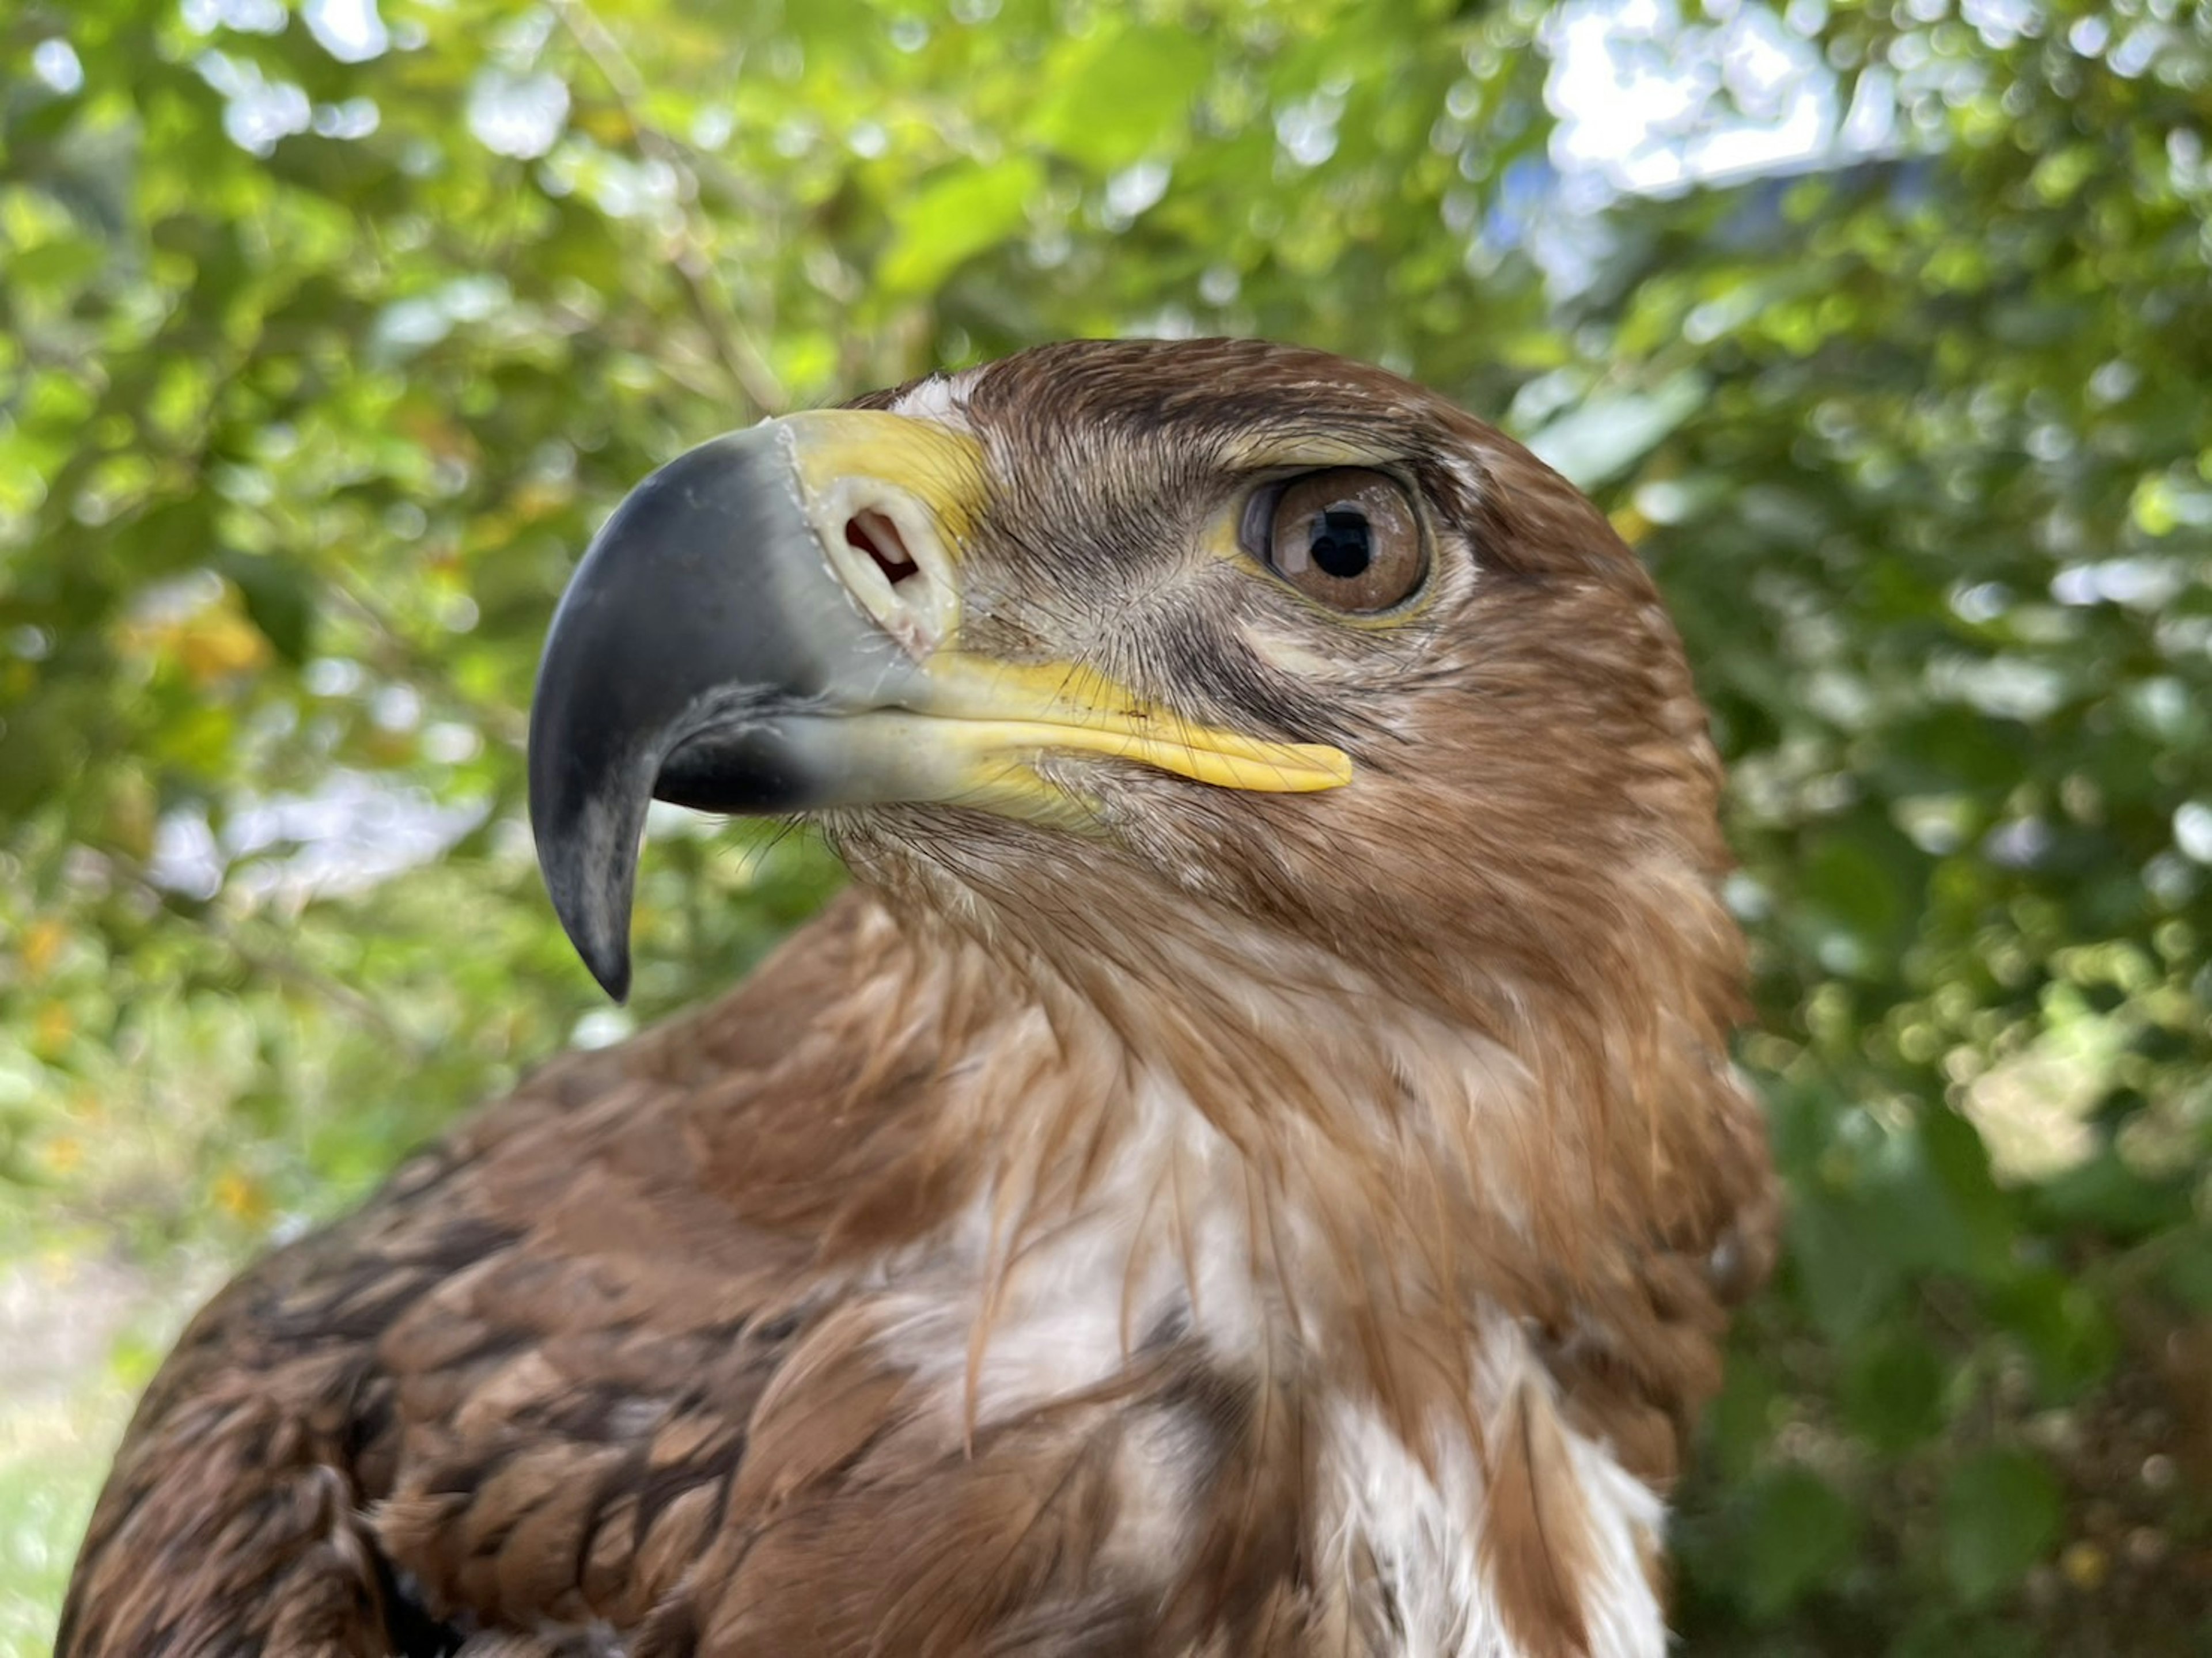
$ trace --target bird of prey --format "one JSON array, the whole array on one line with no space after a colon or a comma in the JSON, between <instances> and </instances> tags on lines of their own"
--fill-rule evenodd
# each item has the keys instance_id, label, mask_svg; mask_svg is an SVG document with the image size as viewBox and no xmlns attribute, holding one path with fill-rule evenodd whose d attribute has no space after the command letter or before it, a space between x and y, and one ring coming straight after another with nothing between
<instances>
[{"instance_id":1,"label":"bird of prey","mask_svg":"<svg viewBox=\"0 0 2212 1658\"><path fill-rule=\"evenodd\" d=\"M1418 1658L1658 1658L1666 1647L1663 1510L1692 1418L1717 1385L1724 1321L1771 1261L1776 1204L1759 1117L1727 1057L1745 970L1716 811L1721 771L1677 637L1645 574L1595 507L1520 446L1441 398L1379 369L1261 342L1069 343L754 427L681 455L639 487L601 530L553 620L531 719L530 805L551 899L592 972L623 993L633 870L649 800L807 819L842 852L853 885L732 993L617 1048L562 1057L399 1171L360 1213L252 1267L192 1323L137 1412L83 1545L58 1637L64 1658L151 1654L799 1658L1369 1654Z\"/></svg>"}]
</instances>

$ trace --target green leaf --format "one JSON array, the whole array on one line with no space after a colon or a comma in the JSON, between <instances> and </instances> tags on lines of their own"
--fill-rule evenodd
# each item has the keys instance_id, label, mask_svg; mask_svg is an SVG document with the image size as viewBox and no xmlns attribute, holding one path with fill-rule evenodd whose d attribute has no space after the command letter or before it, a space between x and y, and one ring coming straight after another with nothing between
<instances>
[{"instance_id":1,"label":"green leaf","mask_svg":"<svg viewBox=\"0 0 2212 1658\"><path fill-rule=\"evenodd\" d=\"M1942 1558L1948 1577L1957 1592L1968 1602L1984 1602L2014 1588L2057 1542L2063 1516L2058 1482L2041 1461L2025 1453L1994 1450L1979 1454L1954 1470L1942 1498Z\"/></svg>"},{"instance_id":2,"label":"green leaf","mask_svg":"<svg viewBox=\"0 0 2212 1658\"><path fill-rule=\"evenodd\" d=\"M1612 393L1589 398L1528 439L1529 448L1583 489L1596 489L1627 471L1688 419L1707 395L1707 385L1700 376L1680 374L1646 392Z\"/></svg>"},{"instance_id":3,"label":"green leaf","mask_svg":"<svg viewBox=\"0 0 2212 1658\"><path fill-rule=\"evenodd\" d=\"M878 269L878 283L886 290L916 294L933 287L969 258L1015 235L1024 226L1028 203L1043 184L1043 166L1034 158L1022 155L992 164L960 163L935 177L897 216L897 233Z\"/></svg>"},{"instance_id":4,"label":"green leaf","mask_svg":"<svg viewBox=\"0 0 2212 1658\"><path fill-rule=\"evenodd\" d=\"M1924 1442L1942 1426L1945 1366L1921 1332L1909 1327L1885 1332L1850 1361L1841 1391L1841 1400L1848 1423L1885 1452L1897 1453Z\"/></svg>"},{"instance_id":5,"label":"green leaf","mask_svg":"<svg viewBox=\"0 0 2212 1658\"><path fill-rule=\"evenodd\" d=\"M1853 1558L1862 1523L1858 1513L1819 1476L1802 1468L1788 1468L1771 1476L1754 1491L1743 1547L1742 1595L1747 1608L1760 1620L1771 1620L1816 1588L1827 1583Z\"/></svg>"},{"instance_id":6,"label":"green leaf","mask_svg":"<svg viewBox=\"0 0 2212 1658\"><path fill-rule=\"evenodd\" d=\"M1990 1293L1989 1308L2001 1327L2020 1339L2033 1360L2044 1402L2056 1405L2072 1400L2107 1375L2120 1353L2120 1338L2109 1315L2090 1289L2053 1271L2023 1273Z\"/></svg>"},{"instance_id":7,"label":"green leaf","mask_svg":"<svg viewBox=\"0 0 2212 1658\"><path fill-rule=\"evenodd\" d=\"M1030 138L1103 175L1146 157L1169 156L1182 149L1189 109L1210 75L1215 58L1200 35L1177 23L1158 28L1127 24L1098 27L1087 38L1066 42L1046 66L1047 93L1027 125Z\"/></svg>"},{"instance_id":8,"label":"green leaf","mask_svg":"<svg viewBox=\"0 0 2212 1658\"><path fill-rule=\"evenodd\" d=\"M1716 1464L1734 1479L1747 1478L1771 1437L1778 1381L1772 1370L1754 1351L1732 1353L1720 1392L1707 1412L1705 1442Z\"/></svg>"},{"instance_id":9,"label":"green leaf","mask_svg":"<svg viewBox=\"0 0 2212 1658\"><path fill-rule=\"evenodd\" d=\"M2006 1270L2019 1222L2016 1202L1994 1181L1985 1147L1974 1127L1956 1112L1937 1107L1922 1114L1917 1121L1915 1143L1917 1152L1907 1190L1923 1215L1936 1218L1939 1236L1928 1258L1933 1265L1989 1278Z\"/></svg>"},{"instance_id":10,"label":"green leaf","mask_svg":"<svg viewBox=\"0 0 2212 1658\"><path fill-rule=\"evenodd\" d=\"M220 568L238 586L247 616L264 635L281 658L295 665L304 663L311 653L316 616L316 599L312 577L298 564L270 556L234 555L222 559Z\"/></svg>"},{"instance_id":11,"label":"green leaf","mask_svg":"<svg viewBox=\"0 0 2212 1658\"><path fill-rule=\"evenodd\" d=\"M2212 1315L2212 1236L2199 1231L2178 1236L2160 1275L2163 1286L2176 1300L2201 1314Z\"/></svg>"},{"instance_id":12,"label":"green leaf","mask_svg":"<svg viewBox=\"0 0 2212 1658\"><path fill-rule=\"evenodd\" d=\"M2185 1224L2193 1211L2189 1186L2184 1180L2148 1180L2107 1147L2087 1161L2041 1185L2033 1194L2037 1207L2053 1224L2090 1227L2121 1242L2137 1242Z\"/></svg>"},{"instance_id":13,"label":"green leaf","mask_svg":"<svg viewBox=\"0 0 2212 1658\"><path fill-rule=\"evenodd\" d=\"M1851 1340L1874 1320L1895 1305L1907 1276L1890 1249L1875 1245L1898 1221L1868 1203L1807 1191L1797 1197L1789 1211L1789 1266L1810 1313L1831 1341Z\"/></svg>"}]
</instances>

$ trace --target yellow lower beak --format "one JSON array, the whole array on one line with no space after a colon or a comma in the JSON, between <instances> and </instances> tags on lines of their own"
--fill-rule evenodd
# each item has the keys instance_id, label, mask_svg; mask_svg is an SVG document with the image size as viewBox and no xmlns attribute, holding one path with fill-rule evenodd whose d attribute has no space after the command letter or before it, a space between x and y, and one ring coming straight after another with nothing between
<instances>
[{"instance_id":1,"label":"yellow lower beak","mask_svg":"<svg viewBox=\"0 0 2212 1658\"><path fill-rule=\"evenodd\" d=\"M929 738L969 759L994 796L1052 753L1081 755L1129 762L1218 787L1266 793L1310 793L1341 786L1352 779L1351 760L1339 749L1322 744L1274 742L1193 722L1133 694L1090 669L1066 664L1011 665L955 652L942 652L920 665L934 694L925 711ZM1019 787L1006 805L1018 807L1028 793Z\"/></svg>"}]
</instances>

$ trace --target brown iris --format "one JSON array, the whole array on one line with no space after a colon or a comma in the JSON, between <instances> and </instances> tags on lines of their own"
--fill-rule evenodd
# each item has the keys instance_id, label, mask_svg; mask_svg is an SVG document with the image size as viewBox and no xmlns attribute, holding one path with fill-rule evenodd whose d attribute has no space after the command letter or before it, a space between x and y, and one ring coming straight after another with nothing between
<instances>
[{"instance_id":1,"label":"brown iris","mask_svg":"<svg viewBox=\"0 0 2212 1658\"><path fill-rule=\"evenodd\" d=\"M1357 468L1334 468L1290 479L1254 505L1273 504L1263 548L1255 547L1270 567L1307 596L1342 612L1372 613L1399 604L1419 586L1426 568L1419 523L1400 484L1383 473Z\"/></svg>"}]
</instances>

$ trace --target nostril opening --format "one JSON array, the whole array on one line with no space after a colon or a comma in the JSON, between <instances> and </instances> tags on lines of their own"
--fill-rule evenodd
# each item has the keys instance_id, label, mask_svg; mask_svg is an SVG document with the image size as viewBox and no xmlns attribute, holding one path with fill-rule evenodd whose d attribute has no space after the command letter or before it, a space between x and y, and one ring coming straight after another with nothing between
<instances>
[{"instance_id":1,"label":"nostril opening","mask_svg":"<svg viewBox=\"0 0 2212 1658\"><path fill-rule=\"evenodd\" d=\"M918 566L908 552L896 522L886 514L870 508L855 514L845 523L844 535L848 546L868 555L893 587L918 573Z\"/></svg>"}]
</instances>

